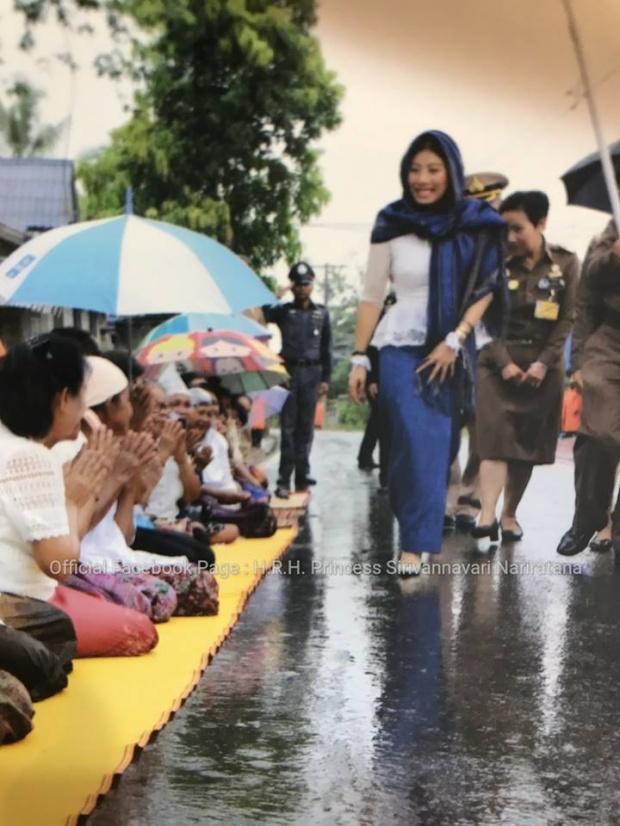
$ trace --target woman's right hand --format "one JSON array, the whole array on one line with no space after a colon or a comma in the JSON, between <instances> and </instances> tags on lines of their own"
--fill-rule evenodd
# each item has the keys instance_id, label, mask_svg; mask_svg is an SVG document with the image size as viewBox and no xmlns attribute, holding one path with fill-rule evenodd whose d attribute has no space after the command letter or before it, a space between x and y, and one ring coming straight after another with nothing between
<instances>
[{"instance_id":1,"label":"woman's right hand","mask_svg":"<svg viewBox=\"0 0 620 826\"><path fill-rule=\"evenodd\" d=\"M507 382L510 381L518 383L522 383L524 376L524 372L514 363L510 363L502 369L501 375L503 380Z\"/></svg>"},{"instance_id":2,"label":"woman's right hand","mask_svg":"<svg viewBox=\"0 0 620 826\"><path fill-rule=\"evenodd\" d=\"M124 484L141 472L142 468L152 461L157 454L157 448L153 439L148 433L136 433L131 431L121 440L120 449L113 469L114 473Z\"/></svg>"},{"instance_id":3,"label":"woman's right hand","mask_svg":"<svg viewBox=\"0 0 620 826\"><path fill-rule=\"evenodd\" d=\"M68 504L81 508L87 505L96 495L105 481L109 473L109 459L103 452L86 446L72 463L65 468L65 497Z\"/></svg>"},{"instance_id":4,"label":"woman's right hand","mask_svg":"<svg viewBox=\"0 0 620 826\"><path fill-rule=\"evenodd\" d=\"M180 440L185 437L185 431L180 421L171 419L168 419L163 427L159 443L160 453L163 462L166 462L170 457L174 456L179 447Z\"/></svg>"},{"instance_id":5,"label":"woman's right hand","mask_svg":"<svg viewBox=\"0 0 620 826\"><path fill-rule=\"evenodd\" d=\"M349 394L354 403L357 404L361 403L365 397L365 388L367 376L367 372L364 367L356 365L352 369L350 373L348 386Z\"/></svg>"}]
</instances>

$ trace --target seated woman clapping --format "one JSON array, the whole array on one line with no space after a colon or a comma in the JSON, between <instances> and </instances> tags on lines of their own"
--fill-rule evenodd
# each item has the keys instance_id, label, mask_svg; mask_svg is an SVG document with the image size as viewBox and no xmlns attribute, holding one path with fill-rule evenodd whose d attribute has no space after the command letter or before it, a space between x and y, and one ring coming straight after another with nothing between
<instances>
[{"instance_id":1,"label":"seated woman clapping","mask_svg":"<svg viewBox=\"0 0 620 826\"><path fill-rule=\"evenodd\" d=\"M85 384L87 368L76 344L48 334L11 349L0 363L0 592L48 601L60 608L72 619L76 631L78 656L119 656L145 654L157 644L157 632L147 616L110 603L101 597L77 592L62 584L78 563L80 551L80 515L85 504L95 497L108 470L106 458L98 445L85 446L66 473L50 450L56 443L77 438L85 405Z\"/></svg>"},{"instance_id":2,"label":"seated woman clapping","mask_svg":"<svg viewBox=\"0 0 620 826\"><path fill-rule=\"evenodd\" d=\"M121 446L119 456L128 450L142 457L140 465L133 466L115 500L98 523L82 539L81 562L125 578L149 574L173 587L176 596L175 615L202 615L218 613L217 583L205 566L193 564L186 555L164 556L130 548L135 536L134 507L144 505L161 477L162 467L156 443L148 433L133 436L128 430L133 412L130 400L127 378L116 366L104 359L92 357L88 360L91 368L86 390L86 403L96 416L91 425L94 429L102 425L110 428Z\"/></svg>"},{"instance_id":3,"label":"seated woman clapping","mask_svg":"<svg viewBox=\"0 0 620 826\"><path fill-rule=\"evenodd\" d=\"M213 535L205 526L183 515L183 511L199 499L201 490L199 476L193 459L188 449L187 431L177 418L171 418L165 392L158 384L149 384L149 390L153 411L147 423L148 430L158 446L160 460L163 464L163 474L149 495L137 526L133 547L164 555L185 554L191 562L213 565L216 559L210 545Z\"/></svg>"}]
</instances>

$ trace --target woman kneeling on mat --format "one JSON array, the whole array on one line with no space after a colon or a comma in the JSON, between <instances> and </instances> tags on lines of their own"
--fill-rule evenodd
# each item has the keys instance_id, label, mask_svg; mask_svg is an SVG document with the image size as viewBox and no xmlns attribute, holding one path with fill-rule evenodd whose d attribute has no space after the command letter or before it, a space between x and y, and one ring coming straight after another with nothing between
<instances>
[{"instance_id":1,"label":"woman kneeling on mat","mask_svg":"<svg viewBox=\"0 0 620 826\"><path fill-rule=\"evenodd\" d=\"M151 610L161 612L160 621L165 621L172 614L179 616L213 615L218 613L218 589L216 580L206 568L210 566L190 562L186 555L161 555L130 548L135 533L134 508L144 504L161 477L162 463L154 441L149 434L131 434L129 428L133 413L126 376L119 368L104 358L90 356L87 360L91 369L85 392L87 405L90 409L87 419L95 434L99 428L109 428L117 453L136 439L144 441L144 449L134 446L130 452L144 456L142 460L100 492L99 512L96 518L90 517L90 528L82 539L80 558L81 567L80 580L72 583L76 587L95 587L109 592L106 578L111 574L129 587L137 587L150 602ZM118 588L114 587L111 599L119 598ZM179 542L174 544L174 552L178 553ZM187 543L197 542L188 535ZM170 603L170 588L175 599Z\"/></svg>"},{"instance_id":2,"label":"woman kneeling on mat","mask_svg":"<svg viewBox=\"0 0 620 826\"><path fill-rule=\"evenodd\" d=\"M109 470L109 457L96 446L86 446L65 472L50 450L57 442L77 438L85 408L85 386L87 367L76 345L53 335L44 335L13 348L0 362L0 591L51 602L69 615L75 627L77 639L77 656L132 656L148 653L158 642L157 632L149 618L141 613L111 603L102 596L80 593L61 584L78 562L80 551L79 511L99 490Z\"/></svg>"}]
</instances>

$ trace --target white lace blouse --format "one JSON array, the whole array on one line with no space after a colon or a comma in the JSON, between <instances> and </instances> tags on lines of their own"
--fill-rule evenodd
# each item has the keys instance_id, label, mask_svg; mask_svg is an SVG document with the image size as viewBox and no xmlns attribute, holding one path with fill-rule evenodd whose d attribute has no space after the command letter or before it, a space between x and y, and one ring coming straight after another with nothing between
<instances>
[{"instance_id":1,"label":"white lace blouse","mask_svg":"<svg viewBox=\"0 0 620 826\"><path fill-rule=\"evenodd\" d=\"M386 242L370 246L365 279L361 300L382 307L386 296L388 285L391 281L397 302L388 308L376 328L371 345L380 349L389 345L400 347L424 345L426 341L431 252L431 243L413 234L408 234ZM475 328L476 349L480 349L492 340L481 321Z\"/></svg>"},{"instance_id":2,"label":"white lace blouse","mask_svg":"<svg viewBox=\"0 0 620 826\"><path fill-rule=\"evenodd\" d=\"M43 573L34 558L32 542L69 535L70 531L65 499L64 479L62 469L48 448L38 443L16 436L0 423L0 591L49 601L55 592L57 581Z\"/></svg>"}]
</instances>

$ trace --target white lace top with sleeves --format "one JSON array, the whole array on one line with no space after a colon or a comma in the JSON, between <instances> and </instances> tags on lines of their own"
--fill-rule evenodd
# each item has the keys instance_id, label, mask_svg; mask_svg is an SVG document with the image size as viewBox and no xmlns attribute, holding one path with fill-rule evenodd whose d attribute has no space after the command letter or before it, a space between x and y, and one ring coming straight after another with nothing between
<instances>
[{"instance_id":1,"label":"white lace top with sleeves","mask_svg":"<svg viewBox=\"0 0 620 826\"><path fill-rule=\"evenodd\" d=\"M65 501L64 479L62 469L49 450L41 444L17 436L0 424L0 591L49 601L57 586L56 580L44 574L34 559L32 542L69 535L70 531Z\"/></svg>"},{"instance_id":2,"label":"white lace top with sleeves","mask_svg":"<svg viewBox=\"0 0 620 826\"><path fill-rule=\"evenodd\" d=\"M425 343L427 332L427 313L431 252L431 243L409 233L385 243L371 245L369 255L364 288L361 299L382 307L390 281L396 295L396 303L388 309L376 329L371 345L381 348L388 345L399 346L420 346Z\"/></svg>"}]
</instances>

